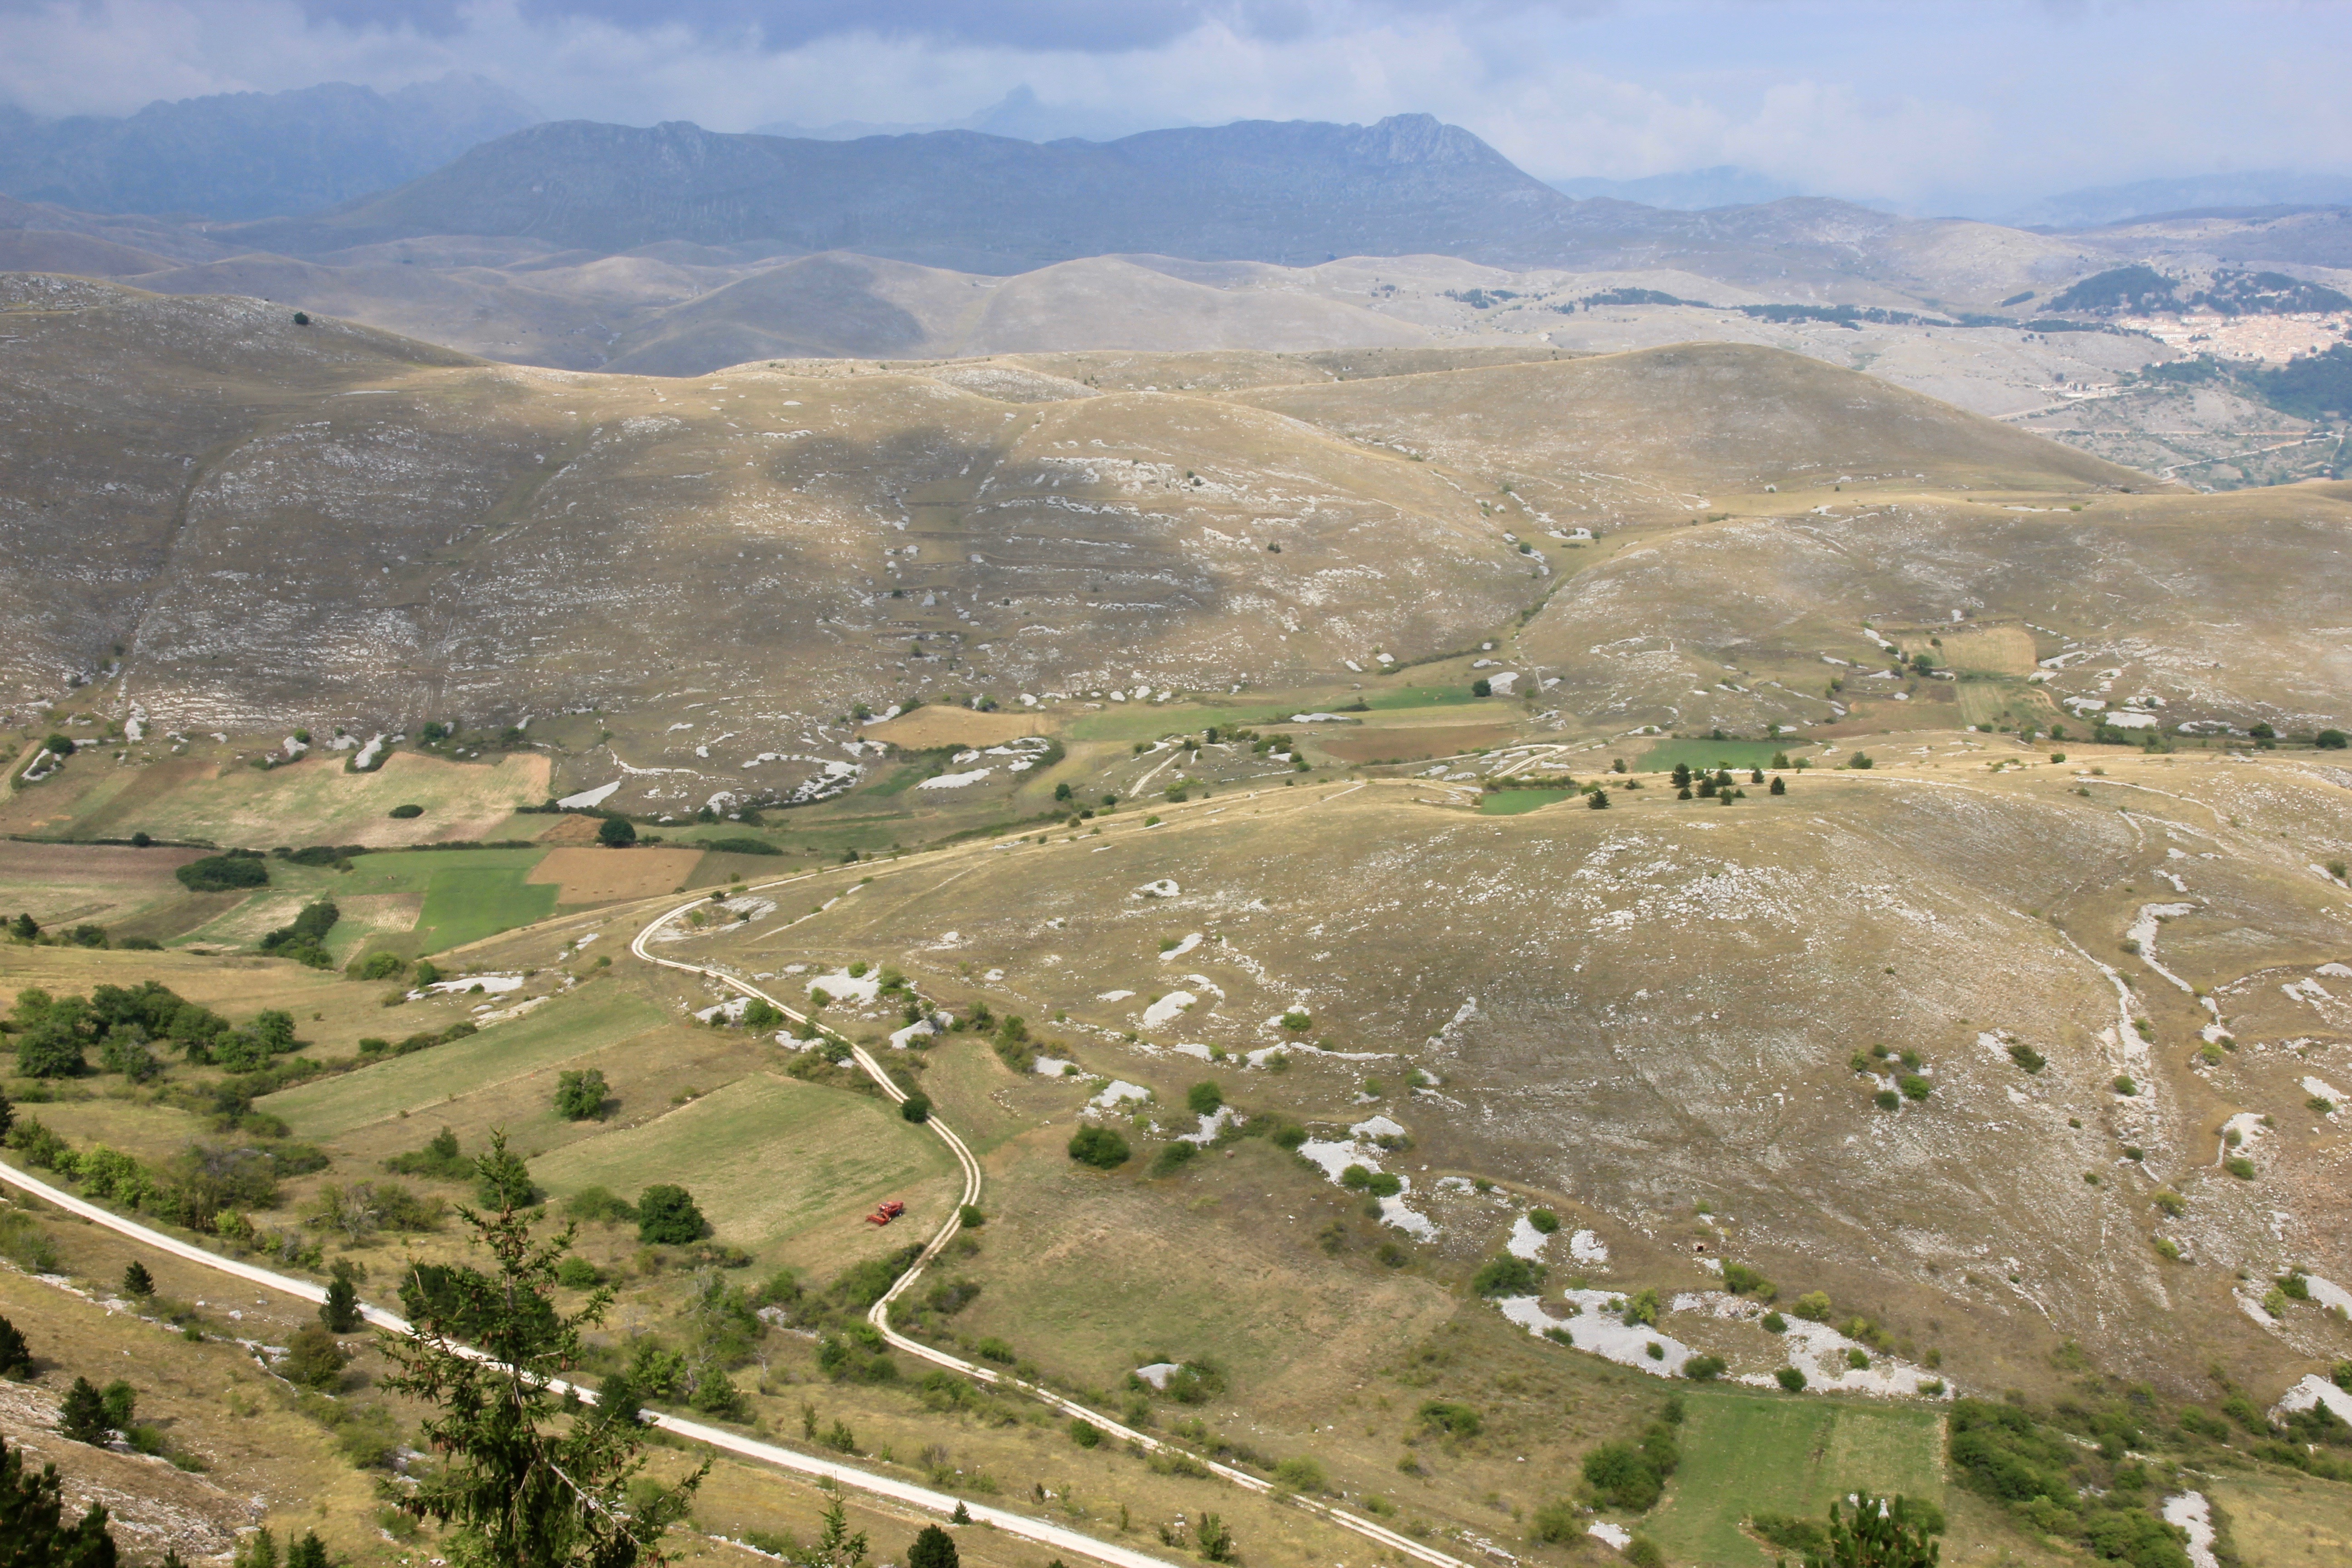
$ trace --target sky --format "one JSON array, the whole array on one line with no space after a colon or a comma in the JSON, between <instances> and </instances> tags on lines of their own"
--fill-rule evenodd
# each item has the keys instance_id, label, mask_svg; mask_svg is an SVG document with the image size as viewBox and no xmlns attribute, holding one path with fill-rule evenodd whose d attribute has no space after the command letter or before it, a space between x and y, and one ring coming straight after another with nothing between
<instances>
[{"instance_id":1,"label":"sky","mask_svg":"<svg viewBox=\"0 0 2352 1568\"><path fill-rule=\"evenodd\" d=\"M1425 111L1474 131L1538 178L1632 177L1733 163L1812 192L1926 210L1983 211L2081 186L2273 167L2352 174L2352 5L2330 0L0 0L0 98L39 114L128 114L151 100L350 80L386 89L457 69L509 86L549 116L644 123L686 119L724 132L782 123L952 124L1025 88L1051 129L1087 135L1255 118L1370 121L1391 113Z\"/></svg>"}]
</instances>

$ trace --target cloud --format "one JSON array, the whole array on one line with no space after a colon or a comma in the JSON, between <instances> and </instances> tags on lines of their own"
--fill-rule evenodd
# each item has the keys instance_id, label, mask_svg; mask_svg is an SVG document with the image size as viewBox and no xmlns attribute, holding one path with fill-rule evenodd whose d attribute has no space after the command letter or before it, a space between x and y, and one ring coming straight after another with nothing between
<instances>
[{"instance_id":1,"label":"cloud","mask_svg":"<svg viewBox=\"0 0 2352 1568\"><path fill-rule=\"evenodd\" d=\"M1246 118L1369 120L1417 110L1467 126L1539 177L1629 177L1731 163L1811 190L1941 210L1991 210L2069 186L2236 168L2352 169L2352 108L2332 77L2352 49L2352 6L2286 3L1795 0L0 0L0 94L41 113L128 112L152 99L354 80L387 89L455 69L486 74L556 116L646 123L681 118L727 131L772 122L958 122L1027 87L1040 102L1029 123L1108 132Z\"/></svg>"}]
</instances>

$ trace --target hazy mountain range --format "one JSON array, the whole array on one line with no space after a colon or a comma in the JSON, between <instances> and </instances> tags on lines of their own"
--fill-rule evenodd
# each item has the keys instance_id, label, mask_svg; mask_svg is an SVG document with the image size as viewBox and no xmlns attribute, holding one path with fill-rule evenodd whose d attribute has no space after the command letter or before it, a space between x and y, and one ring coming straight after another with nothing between
<instances>
[{"instance_id":1,"label":"hazy mountain range","mask_svg":"<svg viewBox=\"0 0 2352 1568\"><path fill-rule=\"evenodd\" d=\"M0 194L95 214L175 215L226 222L314 215L392 190L542 120L538 110L518 95L480 77L455 74L385 92L341 82L274 93L234 93L154 103L128 117L41 118L0 103ZM1263 122L1145 130L1128 116L1048 104L1025 84L984 108L957 119L916 122L843 121L811 127L783 117L756 126L751 136L834 143L958 132L1054 147L1075 160L1104 147L1120 147L1132 161L1154 147L1180 152L1209 130L1255 131L1236 155L1244 160L1270 153ZM2352 204L2352 176L2273 170L2153 180L2063 192L2000 213L1971 214L2020 226L2074 229L2189 211ZM1818 193L1769 174L1728 164L1624 179L1586 176L1549 181L1549 189L1576 200L1605 199L1677 212L1759 205ZM1506 169L1526 185L1538 184L1467 132L1454 134L1478 148L1490 182ZM1380 124L1420 135L1437 123L1425 115L1399 115ZM655 129L677 136L723 136L682 122Z\"/></svg>"}]
</instances>

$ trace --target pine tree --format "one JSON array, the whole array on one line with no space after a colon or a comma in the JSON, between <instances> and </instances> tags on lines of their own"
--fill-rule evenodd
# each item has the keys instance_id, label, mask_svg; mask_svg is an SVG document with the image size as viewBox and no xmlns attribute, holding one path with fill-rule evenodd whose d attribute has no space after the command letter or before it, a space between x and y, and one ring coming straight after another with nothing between
<instances>
[{"instance_id":1,"label":"pine tree","mask_svg":"<svg viewBox=\"0 0 2352 1568\"><path fill-rule=\"evenodd\" d=\"M319 1312L320 1320L329 1331L339 1335L358 1331L362 1321L358 1300L349 1268L339 1263Z\"/></svg>"},{"instance_id":2,"label":"pine tree","mask_svg":"<svg viewBox=\"0 0 2352 1568\"><path fill-rule=\"evenodd\" d=\"M28 1344L21 1331L5 1316L0 1316L0 1376L29 1376L33 1370L33 1362Z\"/></svg>"},{"instance_id":3,"label":"pine tree","mask_svg":"<svg viewBox=\"0 0 2352 1568\"><path fill-rule=\"evenodd\" d=\"M275 1536L265 1524L257 1528L238 1550L234 1558L233 1568L279 1568L279 1559Z\"/></svg>"},{"instance_id":4,"label":"pine tree","mask_svg":"<svg viewBox=\"0 0 2352 1568\"><path fill-rule=\"evenodd\" d=\"M58 1419L58 1432L68 1439L95 1446L104 1446L109 1442L110 1431L103 1399L99 1389L85 1377L77 1377L61 1405Z\"/></svg>"},{"instance_id":5,"label":"pine tree","mask_svg":"<svg viewBox=\"0 0 2352 1568\"><path fill-rule=\"evenodd\" d=\"M824 1513L823 1530L816 1542L795 1556L796 1568L859 1568L868 1552L868 1540L864 1532L852 1533L848 1531L845 1506L836 1492Z\"/></svg>"},{"instance_id":6,"label":"pine tree","mask_svg":"<svg viewBox=\"0 0 2352 1568\"><path fill-rule=\"evenodd\" d=\"M488 1274L467 1266L436 1270L428 1288L423 1268L403 1300L410 1304L415 1337L383 1336L379 1346L398 1368L383 1385L436 1407L420 1425L427 1444L444 1462L398 1505L414 1515L450 1526L443 1549L457 1568L621 1568L665 1562L657 1544L668 1524L683 1515L709 1465L632 1508L629 1484L645 1470L642 1427L628 1422L560 1419L577 1404L550 1392L548 1381L574 1372L583 1350L583 1330L600 1324L614 1296L610 1287L593 1290L576 1314L560 1315L554 1305L557 1267L572 1245L572 1227L544 1240L534 1238L523 1193L494 1176L517 1161L499 1132L477 1163L483 1187L504 1199L496 1211L457 1210L495 1265Z\"/></svg>"},{"instance_id":7,"label":"pine tree","mask_svg":"<svg viewBox=\"0 0 2352 1568\"><path fill-rule=\"evenodd\" d=\"M0 1560L12 1563L52 1565L56 1568L116 1568L116 1546L107 1528L107 1510L93 1502L78 1525L63 1525L61 1487L54 1464L45 1465L38 1475L26 1474L21 1452L10 1450L4 1437L0 1437Z\"/></svg>"},{"instance_id":8,"label":"pine tree","mask_svg":"<svg viewBox=\"0 0 2352 1568\"><path fill-rule=\"evenodd\" d=\"M907 1568L959 1568L959 1552L953 1538L945 1531L935 1525L926 1525L909 1546L906 1555Z\"/></svg>"},{"instance_id":9,"label":"pine tree","mask_svg":"<svg viewBox=\"0 0 2352 1568\"><path fill-rule=\"evenodd\" d=\"M121 1286L122 1293L135 1299L144 1299L154 1295L155 1288L152 1276L142 1262L133 1259L125 1268Z\"/></svg>"},{"instance_id":10,"label":"pine tree","mask_svg":"<svg viewBox=\"0 0 2352 1568\"><path fill-rule=\"evenodd\" d=\"M15 1112L14 1107L4 1091L0 1091L0 1138L5 1138L14 1124Z\"/></svg>"},{"instance_id":11,"label":"pine tree","mask_svg":"<svg viewBox=\"0 0 2352 1568\"><path fill-rule=\"evenodd\" d=\"M950 1519L950 1523L968 1524L973 1521L967 1507L963 1501L960 1500Z\"/></svg>"},{"instance_id":12,"label":"pine tree","mask_svg":"<svg viewBox=\"0 0 2352 1568\"><path fill-rule=\"evenodd\" d=\"M314 1531L306 1531L301 1540L289 1544L285 1560L285 1568L331 1568L325 1546Z\"/></svg>"},{"instance_id":13,"label":"pine tree","mask_svg":"<svg viewBox=\"0 0 2352 1568\"><path fill-rule=\"evenodd\" d=\"M1805 1556L1806 1568L1937 1568L1940 1544L1930 1539L1928 1531L1911 1522L1907 1500L1898 1497L1890 1501L1865 1495L1857 1498L1852 1516L1842 1518L1839 1505L1832 1501L1827 1550Z\"/></svg>"}]
</instances>

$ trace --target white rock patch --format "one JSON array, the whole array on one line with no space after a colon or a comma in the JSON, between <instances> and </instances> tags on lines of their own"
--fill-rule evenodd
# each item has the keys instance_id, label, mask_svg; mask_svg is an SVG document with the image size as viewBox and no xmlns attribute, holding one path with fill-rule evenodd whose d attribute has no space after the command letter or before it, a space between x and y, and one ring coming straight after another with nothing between
<instances>
[{"instance_id":1,"label":"white rock patch","mask_svg":"<svg viewBox=\"0 0 2352 1568\"><path fill-rule=\"evenodd\" d=\"M1088 1102L1088 1110L1115 1113L1120 1110L1128 1101L1140 1103L1150 1100L1151 1091L1146 1088L1120 1080L1113 1080Z\"/></svg>"},{"instance_id":2,"label":"white rock patch","mask_svg":"<svg viewBox=\"0 0 2352 1568\"><path fill-rule=\"evenodd\" d=\"M975 784L988 777L992 770L984 767L962 773L940 774L921 781L915 786L920 789L957 789Z\"/></svg>"},{"instance_id":3,"label":"white rock patch","mask_svg":"<svg viewBox=\"0 0 2352 1568\"><path fill-rule=\"evenodd\" d=\"M2212 1547L2217 1534L2211 1522L2207 1500L2199 1492L2189 1491L2166 1498L2161 1504L2161 1516L2166 1523L2184 1531L2187 1537L2186 1552L2194 1568L2220 1568Z\"/></svg>"},{"instance_id":4,"label":"white rock patch","mask_svg":"<svg viewBox=\"0 0 2352 1568\"><path fill-rule=\"evenodd\" d=\"M1536 1228L1523 1214L1516 1218L1511 1235L1506 1244L1506 1249L1514 1256L1532 1261L1541 1261L1550 1238L1549 1235Z\"/></svg>"},{"instance_id":5,"label":"white rock patch","mask_svg":"<svg viewBox=\"0 0 2352 1568\"><path fill-rule=\"evenodd\" d=\"M1202 932L1195 931L1188 934L1176 945L1160 953L1160 962L1169 962L1181 957L1198 947L1204 939Z\"/></svg>"},{"instance_id":6,"label":"white rock patch","mask_svg":"<svg viewBox=\"0 0 2352 1568\"><path fill-rule=\"evenodd\" d=\"M557 802L559 806L567 809L592 809L600 805L618 791L622 781L617 781L561 798ZM354 759L354 765L363 769L368 765L371 754L378 741L373 741Z\"/></svg>"},{"instance_id":7,"label":"white rock patch","mask_svg":"<svg viewBox=\"0 0 2352 1568\"><path fill-rule=\"evenodd\" d=\"M1180 1017L1185 1009L1198 1001L1191 992L1174 991L1167 994L1147 1007L1140 1018L1143 1027L1152 1029L1164 1028Z\"/></svg>"},{"instance_id":8,"label":"white rock patch","mask_svg":"<svg viewBox=\"0 0 2352 1568\"><path fill-rule=\"evenodd\" d=\"M844 969L813 976L807 983L806 989L812 992L821 989L835 1002L851 1001L871 1005L878 994L879 980L878 972L871 971L862 977L854 977Z\"/></svg>"}]
</instances>

